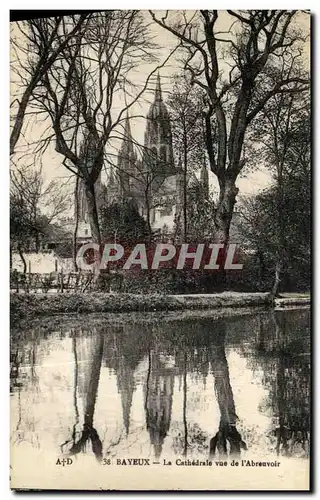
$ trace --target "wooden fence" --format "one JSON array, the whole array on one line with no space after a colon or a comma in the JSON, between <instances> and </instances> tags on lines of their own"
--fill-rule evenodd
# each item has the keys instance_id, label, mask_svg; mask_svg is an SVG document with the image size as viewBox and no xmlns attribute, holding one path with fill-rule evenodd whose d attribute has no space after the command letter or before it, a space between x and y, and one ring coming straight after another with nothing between
<instances>
[{"instance_id":1,"label":"wooden fence","mask_svg":"<svg viewBox=\"0 0 320 500\"><path fill-rule=\"evenodd\" d=\"M22 292L23 293L43 293L54 292L58 293L71 292L83 292L91 290L93 286L93 280L94 274L91 272L69 272L35 273L30 273L24 274L13 270L10 275L10 290L18 293Z\"/></svg>"}]
</instances>

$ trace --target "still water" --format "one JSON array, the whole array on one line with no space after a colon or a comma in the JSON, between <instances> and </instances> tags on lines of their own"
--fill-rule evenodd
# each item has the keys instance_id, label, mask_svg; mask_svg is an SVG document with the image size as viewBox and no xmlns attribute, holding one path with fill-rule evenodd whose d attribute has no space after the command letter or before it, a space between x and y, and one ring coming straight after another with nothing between
<instances>
[{"instance_id":1,"label":"still water","mask_svg":"<svg viewBox=\"0 0 320 500\"><path fill-rule=\"evenodd\" d=\"M205 459L224 456L291 457L303 459L309 457L310 355L310 312L306 308L286 311L238 313L219 318L208 312L190 317L163 314L110 316L97 320L85 315L72 319L47 319L11 334L11 445L13 453L20 453L27 448L47 450L59 456L89 456L96 460L118 457L148 457L154 461L178 457Z\"/></svg>"}]
</instances>

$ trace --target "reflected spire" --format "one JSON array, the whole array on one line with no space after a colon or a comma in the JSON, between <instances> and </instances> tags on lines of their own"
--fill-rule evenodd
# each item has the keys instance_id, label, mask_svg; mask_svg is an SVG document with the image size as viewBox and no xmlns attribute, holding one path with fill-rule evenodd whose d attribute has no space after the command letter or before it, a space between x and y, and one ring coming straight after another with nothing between
<instances>
[{"instance_id":1,"label":"reflected spire","mask_svg":"<svg viewBox=\"0 0 320 500\"><path fill-rule=\"evenodd\" d=\"M112 357L114 361L113 368L116 374L117 384L117 389L121 399L123 425L128 436L130 429L130 416L133 397L136 388L135 377L135 371L141 359L139 342L136 341L132 342L134 327L129 332L120 327L119 329L114 328L113 335L113 352ZM139 329L139 334L141 334L141 329Z\"/></svg>"},{"instance_id":2,"label":"reflected spire","mask_svg":"<svg viewBox=\"0 0 320 500\"><path fill-rule=\"evenodd\" d=\"M174 368L168 368L163 361L160 360L160 356L158 352L150 352L149 357L149 366L145 391L145 401L146 423L147 429L149 433L151 445L153 445L155 458L159 459L161 455L164 441L168 433L170 427L174 386Z\"/></svg>"},{"instance_id":3,"label":"reflected spire","mask_svg":"<svg viewBox=\"0 0 320 500\"><path fill-rule=\"evenodd\" d=\"M126 432L127 437L130 429L130 417L133 395L135 389L134 374L134 370L127 364L125 364L125 360L122 358L120 361L119 366L117 370L117 385L121 398L122 411L123 417L123 422Z\"/></svg>"}]
</instances>

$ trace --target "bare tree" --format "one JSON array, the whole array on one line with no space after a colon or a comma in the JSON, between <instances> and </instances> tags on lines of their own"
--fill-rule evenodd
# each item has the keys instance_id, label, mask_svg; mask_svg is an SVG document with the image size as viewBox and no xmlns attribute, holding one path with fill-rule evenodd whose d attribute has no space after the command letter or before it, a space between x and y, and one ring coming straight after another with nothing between
<instances>
[{"instance_id":1,"label":"bare tree","mask_svg":"<svg viewBox=\"0 0 320 500\"><path fill-rule=\"evenodd\" d=\"M183 241L187 241L188 226L187 221L188 210L187 209L187 197L188 177L190 173L202 167L206 162L203 122L203 90L195 87L190 84L183 75L177 75L174 87L168 98L167 103L169 109L172 127L173 147L176 154L176 165L183 170L183 188L182 219L182 231Z\"/></svg>"},{"instance_id":2,"label":"bare tree","mask_svg":"<svg viewBox=\"0 0 320 500\"><path fill-rule=\"evenodd\" d=\"M70 43L41 79L41 84L33 94L34 109L46 110L51 119L56 145L56 151L64 156L63 165L84 182L92 240L101 244L101 238L95 192L95 184L103 168L105 147L112 138L112 133L124 119L124 113L133 106L147 88L150 76L159 68L154 69L140 86L133 83L132 75L136 67L141 63L150 63L156 60L153 54L155 46L150 40L149 31L141 12L124 10L96 13L86 20L83 30L77 32ZM115 106L115 99L118 103L125 93L131 100L120 105L120 109ZM62 21L62 30L68 25L73 22L73 18L65 17ZM41 53L43 49L42 40L36 40L37 50Z\"/></svg>"},{"instance_id":3,"label":"bare tree","mask_svg":"<svg viewBox=\"0 0 320 500\"><path fill-rule=\"evenodd\" d=\"M10 155L14 154L16 145L21 134L28 105L32 97L33 92L43 77L72 39L81 29L88 15L83 14L79 16L74 16L74 21L70 27L61 31L63 17L33 19L13 24L13 32L15 32L11 38L11 47L14 54L12 65L12 75L18 76L18 97L13 96L13 101L11 105L14 110L12 118L13 122L10 137ZM41 39L41 52L36 50ZM21 43L21 36L26 43ZM21 93L21 86L23 89Z\"/></svg>"},{"instance_id":4,"label":"bare tree","mask_svg":"<svg viewBox=\"0 0 320 500\"><path fill-rule=\"evenodd\" d=\"M307 189L310 183L310 123L309 94L304 95L299 92L287 94L279 94L272 97L261 113L262 119L259 124L259 128L256 127L256 135L259 139L260 145L259 151L272 174L274 182L275 198L275 208L274 221L276 254L275 259L275 278L272 290L272 295L277 296L282 275L288 262L288 249L292 235L287 232L287 213L295 207L288 207L288 182L298 175L304 179ZM307 241L303 241L304 251L307 252ZM296 213L297 222L299 217Z\"/></svg>"},{"instance_id":5,"label":"bare tree","mask_svg":"<svg viewBox=\"0 0 320 500\"><path fill-rule=\"evenodd\" d=\"M79 177L76 177L74 193L75 213L75 221L73 233L73 266L75 271L78 271L77 258L76 260L77 252L77 240L78 236L79 218Z\"/></svg>"},{"instance_id":6,"label":"bare tree","mask_svg":"<svg viewBox=\"0 0 320 500\"><path fill-rule=\"evenodd\" d=\"M46 184L43 178L41 169L32 169L25 166L13 169L10 174L11 178L10 193L10 228L11 246L16 246L23 264L25 274L27 265L23 253L33 242L37 251L39 250L40 236L43 235L49 225L55 223L61 216L65 214L70 207L70 200L66 188L61 185L61 181L57 180L53 180Z\"/></svg>"},{"instance_id":7,"label":"bare tree","mask_svg":"<svg viewBox=\"0 0 320 500\"><path fill-rule=\"evenodd\" d=\"M50 224L56 222L70 207L70 199L66 186L61 185L61 181L57 179L52 180L46 184L42 172L42 168L39 169L22 166L11 170L11 192L12 196L18 196L23 199L28 211L33 215L35 221L41 214L45 214L47 222Z\"/></svg>"},{"instance_id":8,"label":"bare tree","mask_svg":"<svg viewBox=\"0 0 320 500\"><path fill-rule=\"evenodd\" d=\"M216 175L220 190L215 212L215 223L218 240L224 244L228 243L230 225L237 194L236 181L246 162L243 152L243 148L248 128L274 95L302 91L308 87L309 78L305 76L298 63L298 58L303 56L302 52L297 52L299 43L304 41L301 33L294 29L294 20L297 16L297 11L271 11L263 10L241 11L228 10L229 28L220 32L217 23L222 14L217 11L201 10L200 12L190 13L181 12L182 19L171 24L168 10L160 17L150 11L153 20L176 37L185 49L186 53L184 68L190 76L191 82L206 91L205 121L206 127L206 146L212 172ZM285 64L279 67L278 60L280 56Z\"/></svg>"}]
</instances>

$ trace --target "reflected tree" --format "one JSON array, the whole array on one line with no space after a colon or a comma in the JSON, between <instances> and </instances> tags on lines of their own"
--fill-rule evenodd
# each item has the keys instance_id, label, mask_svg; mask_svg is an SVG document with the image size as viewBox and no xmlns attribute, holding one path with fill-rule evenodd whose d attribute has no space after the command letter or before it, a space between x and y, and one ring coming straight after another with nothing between
<instances>
[{"instance_id":1,"label":"reflected tree","mask_svg":"<svg viewBox=\"0 0 320 500\"><path fill-rule=\"evenodd\" d=\"M97 431L94 427L93 421L101 368L104 346L104 336L101 331L97 336L94 336L90 353L86 352L89 356L88 369L82 374L83 378L84 414L84 421L82 431L78 440L76 438L76 426L79 421L79 416L77 400L77 388L79 391L79 364L77 344L77 337L73 336L73 349L75 365L74 385L74 401L76 422L73 428L72 439L64 443L61 447L61 449L71 441L72 444L68 454L72 456L85 451L87 443L91 441L92 450L97 460L101 462L102 456L102 443Z\"/></svg>"},{"instance_id":2,"label":"reflected tree","mask_svg":"<svg viewBox=\"0 0 320 500\"><path fill-rule=\"evenodd\" d=\"M188 437L187 415L187 354L185 351L184 356L184 361L183 382L183 414L184 436L184 446L183 455L187 457Z\"/></svg>"},{"instance_id":3,"label":"reflected tree","mask_svg":"<svg viewBox=\"0 0 320 500\"><path fill-rule=\"evenodd\" d=\"M214 389L218 404L220 413L220 419L219 430L210 441L210 458L214 457L217 450L220 457L224 457L228 455L228 450L230 456L240 456L241 449L246 450L247 447L236 427L237 419L236 411L233 394L230 380L228 364L225 351L225 340L223 337L223 341L214 346L210 347L211 368L214 376Z\"/></svg>"},{"instance_id":4,"label":"reflected tree","mask_svg":"<svg viewBox=\"0 0 320 500\"><path fill-rule=\"evenodd\" d=\"M263 382L269 388L269 395L266 402L266 406L271 409L275 419L275 424L272 430L272 435L275 440L275 449L278 456L301 456L305 457L309 455L310 437L310 362L308 348L309 337L305 337L305 333L309 331L309 313L304 314L299 311L292 311L289 318L283 311L273 311L272 316L273 327L272 332L273 338L259 344L259 352L255 364L260 364L264 372Z\"/></svg>"}]
</instances>

